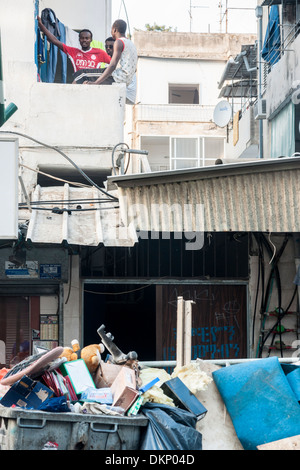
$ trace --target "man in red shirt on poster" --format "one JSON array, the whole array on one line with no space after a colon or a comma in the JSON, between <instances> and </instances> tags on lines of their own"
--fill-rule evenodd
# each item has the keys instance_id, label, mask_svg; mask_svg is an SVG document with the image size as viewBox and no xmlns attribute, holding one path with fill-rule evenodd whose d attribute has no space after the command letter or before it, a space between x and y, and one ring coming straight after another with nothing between
<instances>
[{"instance_id":1,"label":"man in red shirt on poster","mask_svg":"<svg viewBox=\"0 0 300 470\"><path fill-rule=\"evenodd\" d=\"M68 46L57 39L43 24L39 15L37 18L40 31L44 33L48 40L54 45L67 54L74 68L74 79L73 83L79 83L76 79L79 71L84 72L89 72L88 76L85 76L85 80L89 80L90 76L94 74L95 80L99 75L97 74L103 62L109 64L111 60L111 58L104 50L96 48L91 48L90 44L93 38L90 30L84 29L79 34L79 42L81 46L81 49Z\"/></svg>"}]
</instances>

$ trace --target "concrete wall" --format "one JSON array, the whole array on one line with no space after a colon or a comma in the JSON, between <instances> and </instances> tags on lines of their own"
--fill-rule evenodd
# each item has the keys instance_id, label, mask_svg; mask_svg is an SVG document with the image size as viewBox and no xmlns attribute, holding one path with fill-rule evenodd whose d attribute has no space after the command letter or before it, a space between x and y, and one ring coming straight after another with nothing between
<instances>
[{"instance_id":1,"label":"concrete wall","mask_svg":"<svg viewBox=\"0 0 300 470\"><path fill-rule=\"evenodd\" d=\"M267 116L268 118L280 108L283 103L289 98L295 89L294 81L300 81L300 35L290 45L288 49L281 58L273 67L267 78L267 88L264 97L266 99L267 107ZM297 83L298 87L299 83Z\"/></svg>"},{"instance_id":2,"label":"concrete wall","mask_svg":"<svg viewBox=\"0 0 300 470\"><path fill-rule=\"evenodd\" d=\"M82 284L80 278L80 257L77 255L72 255L72 270L71 270L69 283L64 285L64 327L63 336L65 345L69 345L73 339L77 339L81 342L83 333L82 328L82 318L81 314L82 308Z\"/></svg>"},{"instance_id":3,"label":"concrete wall","mask_svg":"<svg viewBox=\"0 0 300 470\"><path fill-rule=\"evenodd\" d=\"M134 31L133 39L137 48L140 57L152 57L209 60L213 57L217 61L227 61L230 56L236 56L240 51L241 44L253 44L256 39L256 35L242 34L191 33L156 32Z\"/></svg>"}]
</instances>

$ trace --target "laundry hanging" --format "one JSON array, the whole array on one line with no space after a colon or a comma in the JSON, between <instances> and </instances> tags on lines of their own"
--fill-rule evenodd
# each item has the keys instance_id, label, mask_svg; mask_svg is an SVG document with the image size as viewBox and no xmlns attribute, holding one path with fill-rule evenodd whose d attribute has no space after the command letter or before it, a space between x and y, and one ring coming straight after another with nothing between
<instances>
[{"instance_id":1,"label":"laundry hanging","mask_svg":"<svg viewBox=\"0 0 300 470\"><path fill-rule=\"evenodd\" d=\"M271 65L274 65L280 58L281 38L280 29L280 25L279 10L278 5L272 5L270 9L269 16L269 20L263 45L262 54L263 59Z\"/></svg>"},{"instance_id":2,"label":"laundry hanging","mask_svg":"<svg viewBox=\"0 0 300 470\"><path fill-rule=\"evenodd\" d=\"M63 23L57 18L54 11L49 8L45 8L41 14L41 20L45 27L58 39L63 43L67 42L66 41L66 36L65 27ZM50 43L50 47L47 59L47 66L46 70L42 75L42 80L49 83L53 83L55 78L56 70L57 66L58 48L54 45ZM61 79L61 83L66 83L67 79L67 57L61 50L60 53L62 64ZM47 45L47 39L45 36L45 50Z\"/></svg>"}]
</instances>

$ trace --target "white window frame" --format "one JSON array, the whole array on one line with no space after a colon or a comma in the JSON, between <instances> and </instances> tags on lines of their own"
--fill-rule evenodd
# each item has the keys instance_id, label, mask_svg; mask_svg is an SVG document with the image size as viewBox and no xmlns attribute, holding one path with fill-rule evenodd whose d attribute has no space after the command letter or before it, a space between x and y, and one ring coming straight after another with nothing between
<instances>
[{"instance_id":1,"label":"white window frame","mask_svg":"<svg viewBox=\"0 0 300 470\"><path fill-rule=\"evenodd\" d=\"M170 136L170 142L169 140L170 150L170 169L177 169L176 163L179 161L192 161L196 163L193 167L192 165L191 168L204 167L209 161L213 165L218 156L211 158L207 158L205 154L205 138L214 139L223 139L224 143L224 147L223 154L225 159L226 141L225 137L219 136L206 136L200 135L202 136ZM176 157L176 155L173 155L173 142L179 139L190 139L197 140L197 155L195 158L185 157Z\"/></svg>"},{"instance_id":2,"label":"white window frame","mask_svg":"<svg viewBox=\"0 0 300 470\"><path fill-rule=\"evenodd\" d=\"M200 105L202 100L201 99L200 93L201 91L201 87L199 83L175 83L171 82L173 83L168 83L168 104L187 105ZM193 87L198 93L198 103L183 103L171 102L170 99L171 89L173 88L182 89L183 91L187 89L188 88L192 89Z\"/></svg>"},{"instance_id":3,"label":"white window frame","mask_svg":"<svg viewBox=\"0 0 300 470\"><path fill-rule=\"evenodd\" d=\"M148 135L144 134L139 136L139 144L141 149L142 141L142 137L151 137L154 139L157 137L163 137L169 140L169 157L168 164L169 170L178 169L176 163L176 162L181 161L191 161L195 162L195 165L188 168L198 168L206 166L208 162L212 165L214 165L217 158L220 158L217 156L210 158L205 158L205 138L214 139L223 139L224 144L224 148L223 153L225 159L226 155L226 136L213 136L201 135L197 136L187 135L182 136L174 135ZM197 156L193 159L189 157L181 157L177 158L173 154L172 146L175 139L196 139L197 143Z\"/></svg>"}]
</instances>

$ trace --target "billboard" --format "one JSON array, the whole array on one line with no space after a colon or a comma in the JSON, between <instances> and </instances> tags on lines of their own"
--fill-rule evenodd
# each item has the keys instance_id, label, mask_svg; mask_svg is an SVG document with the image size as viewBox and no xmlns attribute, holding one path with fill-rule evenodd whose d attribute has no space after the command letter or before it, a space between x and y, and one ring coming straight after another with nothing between
<instances>
[{"instance_id":1,"label":"billboard","mask_svg":"<svg viewBox=\"0 0 300 470\"><path fill-rule=\"evenodd\" d=\"M8 138L6 139L0 139L0 239L18 239L18 139Z\"/></svg>"}]
</instances>

